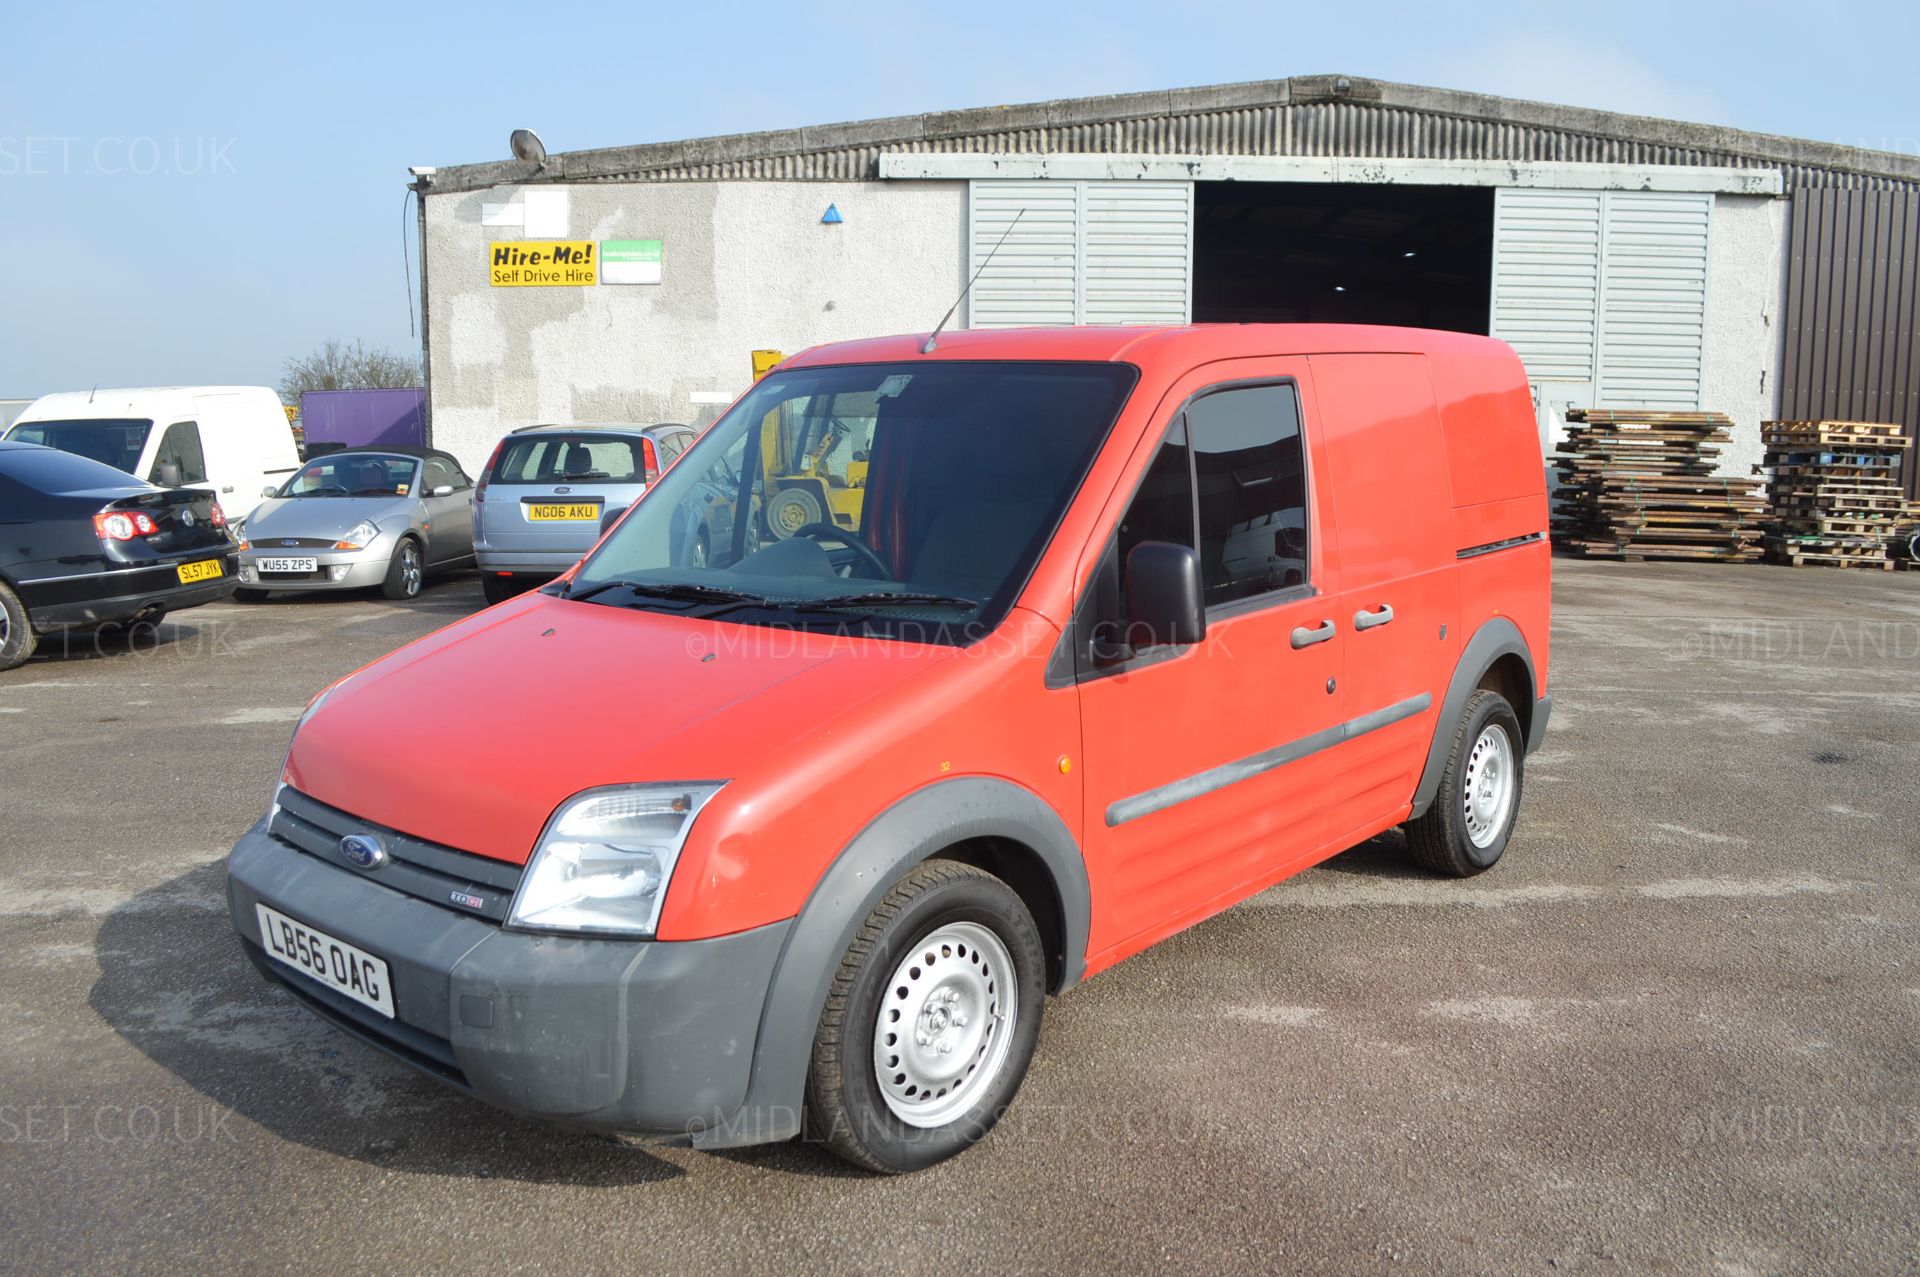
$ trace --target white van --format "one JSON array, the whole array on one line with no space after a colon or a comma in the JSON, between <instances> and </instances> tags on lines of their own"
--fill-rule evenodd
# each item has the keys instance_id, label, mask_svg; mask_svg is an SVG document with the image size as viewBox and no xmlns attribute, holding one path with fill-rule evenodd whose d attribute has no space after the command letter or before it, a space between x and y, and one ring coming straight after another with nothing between
<instances>
[{"instance_id":1,"label":"white van","mask_svg":"<svg viewBox=\"0 0 1920 1277\"><path fill-rule=\"evenodd\" d=\"M44 445L96 460L163 487L193 487L211 490L231 515L243 515L255 505L264 487L279 485L301 464L291 427L277 394L266 387L203 386L59 392L36 399L5 433L8 440Z\"/></svg>"}]
</instances>

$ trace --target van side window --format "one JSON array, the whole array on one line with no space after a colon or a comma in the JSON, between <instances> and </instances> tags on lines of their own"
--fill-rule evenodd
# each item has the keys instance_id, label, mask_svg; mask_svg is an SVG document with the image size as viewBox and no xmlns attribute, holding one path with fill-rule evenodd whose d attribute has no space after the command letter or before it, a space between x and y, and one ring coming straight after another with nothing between
<instances>
[{"instance_id":1,"label":"van side window","mask_svg":"<svg viewBox=\"0 0 1920 1277\"><path fill-rule=\"evenodd\" d=\"M1193 450L1205 602L1212 607L1307 583L1306 481L1298 393L1291 383L1223 389L1196 400L1186 412Z\"/></svg>"},{"instance_id":2,"label":"van side window","mask_svg":"<svg viewBox=\"0 0 1920 1277\"><path fill-rule=\"evenodd\" d=\"M182 485L207 481L203 449L197 422L176 422L168 426L156 450L153 468L148 477L150 482L158 482L158 469L161 464L170 462L178 468Z\"/></svg>"},{"instance_id":3,"label":"van side window","mask_svg":"<svg viewBox=\"0 0 1920 1277\"><path fill-rule=\"evenodd\" d=\"M1117 562L1123 574L1131 549L1145 541L1163 541L1192 547L1195 543L1194 496L1185 418L1175 420L1148 470L1117 530ZM1122 607L1119 614L1125 616L1123 587Z\"/></svg>"}]
</instances>

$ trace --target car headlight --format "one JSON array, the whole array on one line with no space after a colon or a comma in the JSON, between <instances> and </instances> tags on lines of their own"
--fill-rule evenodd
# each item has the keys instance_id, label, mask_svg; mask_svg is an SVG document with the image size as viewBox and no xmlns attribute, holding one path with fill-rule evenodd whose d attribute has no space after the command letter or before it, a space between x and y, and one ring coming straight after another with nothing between
<instances>
[{"instance_id":1,"label":"car headlight","mask_svg":"<svg viewBox=\"0 0 1920 1277\"><path fill-rule=\"evenodd\" d=\"M333 545L335 550L350 551L362 549L371 544L379 535L379 528L370 520L363 520Z\"/></svg>"},{"instance_id":2,"label":"car headlight","mask_svg":"<svg viewBox=\"0 0 1920 1277\"><path fill-rule=\"evenodd\" d=\"M508 925L528 930L653 936L677 858L696 816L725 782L617 786L586 791L565 802L548 823L532 855L508 915Z\"/></svg>"}]
</instances>

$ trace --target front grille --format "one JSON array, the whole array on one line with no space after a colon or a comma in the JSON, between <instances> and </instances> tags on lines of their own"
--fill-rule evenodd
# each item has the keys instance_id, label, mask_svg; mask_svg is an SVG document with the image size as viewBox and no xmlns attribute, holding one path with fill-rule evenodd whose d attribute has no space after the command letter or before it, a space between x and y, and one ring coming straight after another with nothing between
<instances>
[{"instance_id":1,"label":"front grille","mask_svg":"<svg viewBox=\"0 0 1920 1277\"><path fill-rule=\"evenodd\" d=\"M296 549L331 549L335 546L337 539L308 537L288 538L276 538L252 542L252 548L257 554L270 556Z\"/></svg>"},{"instance_id":2,"label":"front grille","mask_svg":"<svg viewBox=\"0 0 1920 1277\"><path fill-rule=\"evenodd\" d=\"M422 840L353 816L286 787L279 792L280 809L270 827L270 834L301 852L344 871L358 874L380 885L455 912L500 923L504 921L523 872L522 868ZM376 870L361 870L340 854L341 839L353 834L372 835L387 852L388 862Z\"/></svg>"}]
</instances>

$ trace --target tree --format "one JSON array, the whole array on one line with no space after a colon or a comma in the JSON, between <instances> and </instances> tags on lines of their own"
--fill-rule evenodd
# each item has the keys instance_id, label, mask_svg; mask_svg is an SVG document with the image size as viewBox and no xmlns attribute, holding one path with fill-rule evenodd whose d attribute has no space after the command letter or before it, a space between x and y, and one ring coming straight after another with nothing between
<instances>
[{"instance_id":1,"label":"tree","mask_svg":"<svg viewBox=\"0 0 1920 1277\"><path fill-rule=\"evenodd\" d=\"M289 358L284 366L279 392L285 402L296 405L305 391L416 387L423 381L418 357L399 355L383 348L369 348L358 339L349 344L336 339L327 339L317 352L303 358Z\"/></svg>"}]
</instances>

